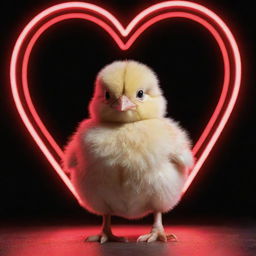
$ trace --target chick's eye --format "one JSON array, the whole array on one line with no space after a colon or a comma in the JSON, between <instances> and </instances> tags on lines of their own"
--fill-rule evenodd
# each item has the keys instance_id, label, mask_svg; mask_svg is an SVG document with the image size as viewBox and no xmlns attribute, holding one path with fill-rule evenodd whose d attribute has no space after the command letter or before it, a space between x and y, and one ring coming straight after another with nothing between
<instances>
[{"instance_id":1,"label":"chick's eye","mask_svg":"<svg viewBox=\"0 0 256 256\"><path fill-rule=\"evenodd\" d=\"M107 90L105 93L105 99L108 100L110 99L110 94Z\"/></svg>"},{"instance_id":2,"label":"chick's eye","mask_svg":"<svg viewBox=\"0 0 256 256\"><path fill-rule=\"evenodd\" d=\"M139 90L137 93L136 97L140 99L142 99L144 95L144 94L143 90Z\"/></svg>"}]
</instances>

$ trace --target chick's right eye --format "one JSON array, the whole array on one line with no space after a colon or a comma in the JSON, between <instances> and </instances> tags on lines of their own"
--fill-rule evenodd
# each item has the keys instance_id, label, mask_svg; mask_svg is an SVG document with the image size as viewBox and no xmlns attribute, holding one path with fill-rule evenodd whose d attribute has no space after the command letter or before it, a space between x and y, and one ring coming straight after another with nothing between
<instances>
[{"instance_id":1,"label":"chick's right eye","mask_svg":"<svg viewBox=\"0 0 256 256\"><path fill-rule=\"evenodd\" d=\"M143 90L139 90L137 93L136 97L140 99L142 99L144 95L144 94Z\"/></svg>"},{"instance_id":2,"label":"chick's right eye","mask_svg":"<svg viewBox=\"0 0 256 256\"><path fill-rule=\"evenodd\" d=\"M105 99L108 100L110 99L110 94L107 90L105 93Z\"/></svg>"}]
</instances>

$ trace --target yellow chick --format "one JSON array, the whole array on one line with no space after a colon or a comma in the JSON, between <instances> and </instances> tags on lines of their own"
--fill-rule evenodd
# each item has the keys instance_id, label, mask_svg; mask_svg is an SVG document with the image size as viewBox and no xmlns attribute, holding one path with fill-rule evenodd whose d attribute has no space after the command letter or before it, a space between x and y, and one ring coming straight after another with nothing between
<instances>
[{"instance_id":1,"label":"yellow chick","mask_svg":"<svg viewBox=\"0 0 256 256\"><path fill-rule=\"evenodd\" d=\"M70 172L71 180L80 197L80 204L91 213L103 216L102 232L98 235L88 236L87 241L98 241L102 243L109 241L127 241L126 237L116 237L111 230L111 214L129 219L140 218L151 213L154 213L154 222L151 232L138 238L138 242L144 241L151 242L158 240L167 242L168 237L164 230L162 222L162 214L171 210L179 201L187 174L187 170L193 166L193 157L191 151L190 141L185 131L175 122L169 118L165 118L166 110L166 101L159 86L158 80L155 74L148 66L135 61L128 60L124 61L116 61L108 65L101 70L96 78L94 95L89 105L90 118L81 122L66 147L63 162L64 171Z\"/></svg>"}]
</instances>

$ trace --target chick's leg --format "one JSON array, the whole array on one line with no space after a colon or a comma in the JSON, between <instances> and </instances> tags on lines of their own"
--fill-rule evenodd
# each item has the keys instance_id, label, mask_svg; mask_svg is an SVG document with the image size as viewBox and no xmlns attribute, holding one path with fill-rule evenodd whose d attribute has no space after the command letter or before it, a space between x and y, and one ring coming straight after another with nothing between
<instances>
[{"instance_id":1,"label":"chick's leg","mask_svg":"<svg viewBox=\"0 0 256 256\"><path fill-rule=\"evenodd\" d=\"M110 242L128 242L127 238L123 237L120 237L113 235L111 228L111 215L103 215L102 231L101 234L87 237L85 241L91 242L96 241L101 243Z\"/></svg>"},{"instance_id":2,"label":"chick's leg","mask_svg":"<svg viewBox=\"0 0 256 256\"><path fill-rule=\"evenodd\" d=\"M162 214L161 212L157 212L155 213L154 214L154 221L151 232L147 234L143 235L140 236L137 240L137 242L153 242L159 240L157 241L167 242L169 238L175 241L177 240L175 235L171 234L167 235L164 230L164 228L162 222Z\"/></svg>"}]
</instances>

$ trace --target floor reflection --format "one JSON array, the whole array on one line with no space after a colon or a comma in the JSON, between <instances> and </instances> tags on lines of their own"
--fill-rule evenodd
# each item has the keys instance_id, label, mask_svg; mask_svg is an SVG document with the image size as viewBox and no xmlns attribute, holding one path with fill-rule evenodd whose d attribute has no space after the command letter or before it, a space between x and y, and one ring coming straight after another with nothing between
<instances>
[{"instance_id":1,"label":"floor reflection","mask_svg":"<svg viewBox=\"0 0 256 256\"><path fill-rule=\"evenodd\" d=\"M248 250L248 240L255 244L251 232L245 229L219 227L193 226L182 226L166 227L166 231L176 234L178 238L178 242L172 242L164 243L160 242L150 243L136 243L136 240L139 235L147 233L150 229L150 226L114 226L113 230L116 235L128 236L130 243L112 243L100 244L92 242L83 242L84 238L89 235L96 234L100 231L99 227L92 226L88 227L52 227L9 229L1 230L0 235L0 256L7 256L75 256L154 256L166 256L168 255L177 256L243 256L256 255L256 250Z\"/></svg>"}]
</instances>

